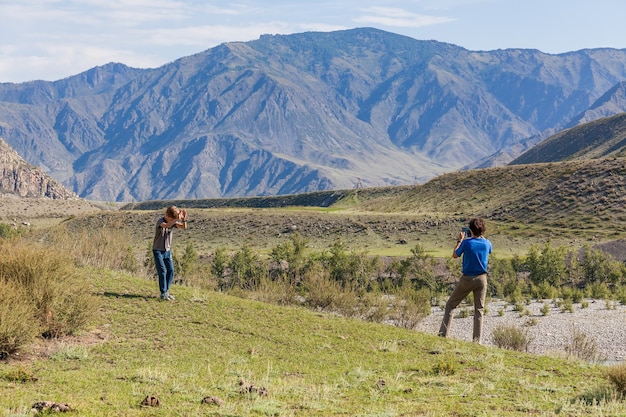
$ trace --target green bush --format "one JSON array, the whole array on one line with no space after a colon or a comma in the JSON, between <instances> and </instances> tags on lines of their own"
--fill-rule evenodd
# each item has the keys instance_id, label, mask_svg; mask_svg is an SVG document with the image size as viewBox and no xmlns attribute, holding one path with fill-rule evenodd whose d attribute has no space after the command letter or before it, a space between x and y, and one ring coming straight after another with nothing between
<instances>
[{"instance_id":1,"label":"green bush","mask_svg":"<svg viewBox=\"0 0 626 417\"><path fill-rule=\"evenodd\" d=\"M342 287L348 289L357 291L369 288L371 284L371 279L376 276L377 271L380 267L380 260L376 257L368 257L365 252L358 253L354 252L348 252L344 244L341 240L337 240L331 246L328 252L324 252L313 258L322 263L329 272L331 279L341 283Z\"/></svg>"},{"instance_id":2,"label":"green bush","mask_svg":"<svg viewBox=\"0 0 626 417\"><path fill-rule=\"evenodd\" d=\"M588 297L596 300L609 298L613 296L613 291L608 287L606 283L595 282L587 286L585 290Z\"/></svg>"},{"instance_id":3,"label":"green bush","mask_svg":"<svg viewBox=\"0 0 626 417\"><path fill-rule=\"evenodd\" d=\"M173 257L174 265L176 273L176 279L178 280L182 279L183 281L188 282L191 278L194 272L197 267L198 255L193 244L189 242L186 246L182 256L178 256L177 252Z\"/></svg>"},{"instance_id":4,"label":"green bush","mask_svg":"<svg viewBox=\"0 0 626 417\"><path fill-rule=\"evenodd\" d=\"M5 240L9 240L14 238L20 235L20 230L17 229L8 224L4 223L0 223L0 239Z\"/></svg>"},{"instance_id":5,"label":"green bush","mask_svg":"<svg viewBox=\"0 0 626 417\"><path fill-rule=\"evenodd\" d=\"M553 286L546 282L541 282L537 285L530 283L530 292L531 296L539 300L544 299L552 299L558 297L559 290Z\"/></svg>"},{"instance_id":6,"label":"green bush","mask_svg":"<svg viewBox=\"0 0 626 417\"><path fill-rule=\"evenodd\" d=\"M446 355L440 357L435 364L433 368L433 374L438 375L447 376L454 375L457 371L457 362L453 355Z\"/></svg>"},{"instance_id":7,"label":"green bush","mask_svg":"<svg viewBox=\"0 0 626 417\"><path fill-rule=\"evenodd\" d=\"M579 262L583 272L583 278L587 284L600 282L603 283L617 283L621 277L622 273L620 263L611 256L601 250L593 249L587 245L584 249L584 253Z\"/></svg>"},{"instance_id":8,"label":"green bush","mask_svg":"<svg viewBox=\"0 0 626 417\"><path fill-rule=\"evenodd\" d=\"M514 262L508 259L499 259L493 256L489 263L489 285L492 290L492 294L500 298L505 299L515 292L521 285L517 275Z\"/></svg>"},{"instance_id":9,"label":"green bush","mask_svg":"<svg viewBox=\"0 0 626 417\"><path fill-rule=\"evenodd\" d=\"M267 275L267 269L258 254L252 252L248 245L244 244L239 251L235 252L230 259L228 266L231 272L229 288L238 288L244 290L256 290L260 286L261 282Z\"/></svg>"},{"instance_id":10,"label":"green bush","mask_svg":"<svg viewBox=\"0 0 626 417\"><path fill-rule=\"evenodd\" d=\"M308 240L300 235L301 234L297 232L290 235L288 241L273 248L270 253L270 257L274 263L280 265L285 261L287 265L287 269L280 269L280 271L284 276L288 278L291 283L295 284L299 281L302 274L307 263L304 254Z\"/></svg>"},{"instance_id":11,"label":"green bush","mask_svg":"<svg viewBox=\"0 0 626 417\"><path fill-rule=\"evenodd\" d=\"M297 304L297 294L296 289L290 282L288 278L281 278L283 277L274 280L267 278L262 279L258 289L254 291L251 297L256 300L267 303L279 305L290 305Z\"/></svg>"},{"instance_id":12,"label":"green bush","mask_svg":"<svg viewBox=\"0 0 626 417\"><path fill-rule=\"evenodd\" d=\"M304 274L301 288L304 293L305 303L308 307L317 309L339 311L352 311L357 303L356 296L351 290L343 288L341 283L331 278L328 272L323 270L317 263L318 267L313 268Z\"/></svg>"},{"instance_id":13,"label":"green bush","mask_svg":"<svg viewBox=\"0 0 626 417\"><path fill-rule=\"evenodd\" d=\"M126 251L126 252L120 266L122 270L135 274L139 271L139 263L136 257L132 246L128 245Z\"/></svg>"},{"instance_id":14,"label":"green bush","mask_svg":"<svg viewBox=\"0 0 626 417\"><path fill-rule=\"evenodd\" d=\"M529 278L534 284L538 285L544 282L555 287L560 287L565 280L567 275L567 265L566 261L567 253L566 248L562 247L553 248L548 241L541 250L535 245L530 247L527 259L527 266L529 270Z\"/></svg>"},{"instance_id":15,"label":"green bush","mask_svg":"<svg viewBox=\"0 0 626 417\"><path fill-rule=\"evenodd\" d=\"M229 258L226 248L220 247L216 249L215 253L211 262L211 270L212 274L216 277L221 287L226 283L223 282L228 264Z\"/></svg>"},{"instance_id":16,"label":"green bush","mask_svg":"<svg viewBox=\"0 0 626 417\"><path fill-rule=\"evenodd\" d=\"M493 343L498 347L518 351L527 351L533 339L529 334L528 330L517 327L513 325L500 325L493 329L492 335Z\"/></svg>"}]
</instances>

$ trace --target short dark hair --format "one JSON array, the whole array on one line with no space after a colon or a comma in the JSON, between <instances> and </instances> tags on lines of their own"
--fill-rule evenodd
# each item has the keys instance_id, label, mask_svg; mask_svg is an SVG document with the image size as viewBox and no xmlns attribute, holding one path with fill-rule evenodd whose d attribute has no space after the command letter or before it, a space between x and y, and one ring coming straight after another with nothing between
<instances>
[{"instance_id":1,"label":"short dark hair","mask_svg":"<svg viewBox=\"0 0 626 417\"><path fill-rule=\"evenodd\" d=\"M486 230L485 221L481 218L472 218L469 223L469 227L471 230L474 236L481 236Z\"/></svg>"}]
</instances>

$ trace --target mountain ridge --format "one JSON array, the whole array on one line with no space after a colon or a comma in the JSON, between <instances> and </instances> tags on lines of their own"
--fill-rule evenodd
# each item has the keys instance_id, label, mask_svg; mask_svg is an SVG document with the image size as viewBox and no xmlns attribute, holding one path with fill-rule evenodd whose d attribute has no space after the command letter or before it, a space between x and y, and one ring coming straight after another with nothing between
<instances>
[{"instance_id":1,"label":"mountain ridge","mask_svg":"<svg viewBox=\"0 0 626 417\"><path fill-rule=\"evenodd\" d=\"M140 70L113 63L61 81L73 85L62 97L48 84L0 85L0 133L24 158L40 167L84 198L107 201L282 195L323 190L421 183L443 173L478 165L504 164L577 118L582 122L593 115L584 113L604 94L626 78L626 51L603 48L556 55L521 49L476 52L436 41L422 41L370 28L322 33L313 32L291 35L265 35L255 41L227 43L154 69ZM23 102L5 100L41 85L46 87ZM611 111L625 111L619 103ZM61 82L51 84L60 89Z\"/></svg>"}]
</instances>

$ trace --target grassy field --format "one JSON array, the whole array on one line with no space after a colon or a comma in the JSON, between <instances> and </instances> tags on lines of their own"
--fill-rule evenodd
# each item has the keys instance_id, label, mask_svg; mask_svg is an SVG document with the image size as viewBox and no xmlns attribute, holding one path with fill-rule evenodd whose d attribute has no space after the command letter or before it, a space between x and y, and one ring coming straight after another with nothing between
<instances>
[{"instance_id":1,"label":"grassy field","mask_svg":"<svg viewBox=\"0 0 626 417\"><path fill-rule=\"evenodd\" d=\"M29 416L31 406L38 401L66 402L81 416L517 416L626 416L626 405L605 377L606 368L572 360L526 354L433 337L414 331L292 307L281 307L247 300L204 289L176 286L174 303L159 302L156 282L141 277L82 266L79 270L88 277L101 308L86 330L75 336L39 341L16 356L0 355L0 416ZM81 248L80 239L95 239L82 231L117 230L125 241L94 242L86 256L97 257L107 245L128 246L141 261L151 244L155 222L169 203L189 209L189 229L175 231L174 248L179 252L192 243L202 260L209 259L218 247L236 251L244 244L263 255L297 231L308 240L307 251L323 251L340 239L350 251L381 256L406 256L418 244L435 257L448 258L460 230L470 217L481 216L487 220L487 236L494 244L494 257L506 258L525 254L531 245L550 242L555 246L581 247L626 239L626 218L622 212L626 181L624 160L614 158L600 163L587 161L462 172L444 175L423 185L236 200L231 207L228 200L161 201L127 205L4 199L1 222L62 238L67 227L76 241L63 242L64 247ZM140 402L151 394L159 398L159 407L142 407ZM222 405L203 404L202 399L212 397Z\"/></svg>"},{"instance_id":2,"label":"grassy field","mask_svg":"<svg viewBox=\"0 0 626 417\"><path fill-rule=\"evenodd\" d=\"M77 337L43 343L0 365L0 414L4 416L27 416L32 405L40 400L66 403L80 416L488 416L626 416L626 403L616 400L601 366L492 348L427 335L387 325L362 322L296 308L279 307L188 287L174 286L175 302L158 301L156 282L104 270L86 270L102 307L93 325ZM141 407L141 402L151 394L159 399L159 407ZM222 405L202 403L209 396Z\"/></svg>"},{"instance_id":3,"label":"grassy field","mask_svg":"<svg viewBox=\"0 0 626 417\"><path fill-rule=\"evenodd\" d=\"M469 218L479 216L487 220L487 235L493 242L497 256L508 257L514 254L524 254L531 245L547 243L577 247L626 239L626 216L622 197L626 194L626 158L604 159L504 167L448 173L421 185L321 192L300 195L238 199L155 201L135 203L124 206L122 211L132 213L144 222L129 224L147 229L168 204L175 204L189 209L191 214L190 233L182 239L198 239L209 251L211 246L239 247L244 241L257 248L272 246L293 229L297 229L317 247L327 247L329 241L343 239L354 250L368 252L373 255L406 255L415 244L419 243L435 256L449 256L450 246L456 239L460 228ZM135 235L149 240L149 233L136 229Z\"/></svg>"}]
</instances>

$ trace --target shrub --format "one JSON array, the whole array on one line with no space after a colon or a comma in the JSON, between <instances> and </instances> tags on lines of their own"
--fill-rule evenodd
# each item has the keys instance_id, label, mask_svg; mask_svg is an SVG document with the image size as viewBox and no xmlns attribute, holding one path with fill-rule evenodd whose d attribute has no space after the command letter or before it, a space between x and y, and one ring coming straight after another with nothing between
<instances>
[{"instance_id":1,"label":"shrub","mask_svg":"<svg viewBox=\"0 0 626 417\"><path fill-rule=\"evenodd\" d=\"M543 282L555 287L559 287L565 280L567 273L566 254L567 256L566 248L562 247L553 248L548 241L541 250L536 246L531 246L527 259L527 264L529 271L529 278L534 284L538 285Z\"/></svg>"},{"instance_id":2,"label":"shrub","mask_svg":"<svg viewBox=\"0 0 626 417\"><path fill-rule=\"evenodd\" d=\"M283 277L274 280L267 278L263 278L258 288L251 297L262 302L280 305L289 305L296 304L297 300L297 293L295 287L290 282L288 278L281 278Z\"/></svg>"},{"instance_id":3,"label":"shrub","mask_svg":"<svg viewBox=\"0 0 626 417\"><path fill-rule=\"evenodd\" d=\"M347 301L350 306L354 306L356 303L354 294L350 297L347 296L347 290L343 289L341 284L335 280L330 278L329 274L318 266L313 268L305 273L302 280L302 288L305 293L305 304L312 308L328 309L344 307L342 308L344 311Z\"/></svg>"},{"instance_id":4,"label":"shrub","mask_svg":"<svg viewBox=\"0 0 626 417\"><path fill-rule=\"evenodd\" d=\"M529 333L528 329L519 328L513 325L500 325L493 329L492 335L493 343L498 347L518 351L528 351L529 346L533 339Z\"/></svg>"},{"instance_id":5,"label":"shrub","mask_svg":"<svg viewBox=\"0 0 626 417\"><path fill-rule=\"evenodd\" d=\"M441 291L445 288L445 284L435 278L434 268L435 262L434 258L426 253L425 248L418 244L411 251L411 256L400 261L399 273L405 282L408 278L416 289L428 288L433 296Z\"/></svg>"},{"instance_id":6,"label":"shrub","mask_svg":"<svg viewBox=\"0 0 626 417\"><path fill-rule=\"evenodd\" d=\"M229 260L229 258L226 248L220 247L216 249L215 253L211 262L211 271L213 275L217 278L221 288L222 287L225 286L224 279Z\"/></svg>"},{"instance_id":7,"label":"shrub","mask_svg":"<svg viewBox=\"0 0 626 417\"><path fill-rule=\"evenodd\" d=\"M38 379L33 373L33 372L21 366L15 369L10 370L4 375L4 379L11 382L22 383L34 382Z\"/></svg>"},{"instance_id":8,"label":"shrub","mask_svg":"<svg viewBox=\"0 0 626 417\"><path fill-rule=\"evenodd\" d=\"M139 271L139 264L136 257L132 246L128 245L124 257L121 262L120 266L122 270L135 274Z\"/></svg>"},{"instance_id":9,"label":"shrub","mask_svg":"<svg viewBox=\"0 0 626 417\"><path fill-rule=\"evenodd\" d=\"M370 286L371 277L375 275L377 270L380 266L380 261L377 257L371 258L364 252L359 253L346 251L345 243L337 239L329 249L329 251L319 254L317 258L325 267L329 272L331 278L341 283L342 287L354 290L359 290L366 289Z\"/></svg>"},{"instance_id":10,"label":"shrub","mask_svg":"<svg viewBox=\"0 0 626 417\"><path fill-rule=\"evenodd\" d=\"M418 290L405 286L397 290L394 294L394 307L392 316L398 326L409 329L413 329L425 317L429 315L431 311L430 306L430 297L431 293L429 289L423 288Z\"/></svg>"},{"instance_id":11,"label":"shrub","mask_svg":"<svg viewBox=\"0 0 626 417\"><path fill-rule=\"evenodd\" d=\"M583 276L586 283L594 283L598 282L605 283L616 283L619 279L621 274L620 263L616 261L613 257L598 249L592 249L587 245L584 249L584 253L580 262L583 272Z\"/></svg>"},{"instance_id":12,"label":"shrub","mask_svg":"<svg viewBox=\"0 0 626 417\"><path fill-rule=\"evenodd\" d=\"M297 283L300 279L306 264L306 260L304 254L308 240L302 236L298 231L289 236L289 241L288 241L273 248L270 253L270 257L274 263L279 264L286 262L287 264L287 268L281 272L288 277L292 284Z\"/></svg>"},{"instance_id":13,"label":"shrub","mask_svg":"<svg viewBox=\"0 0 626 417\"><path fill-rule=\"evenodd\" d=\"M561 307L561 312L563 313L568 312L573 313L574 311L573 303L571 299L565 299L562 304Z\"/></svg>"},{"instance_id":14,"label":"shrub","mask_svg":"<svg viewBox=\"0 0 626 417\"><path fill-rule=\"evenodd\" d=\"M26 295L25 302L32 310L34 318L41 330L43 336L52 337L72 334L84 325L97 309L97 303L92 295L86 280L79 275L69 255L63 252L53 251L48 248L33 244L19 243L5 244L0 248L4 254L0 259L0 277L4 282L9 283L21 288Z\"/></svg>"},{"instance_id":15,"label":"shrub","mask_svg":"<svg viewBox=\"0 0 626 417\"><path fill-rule=\"evenodd\" d=\"M517 273L514 262L507 259L499 259L494 257L490 260L489 267L490 271L489 285L492 289L492 294L496 295L500 298L506 298L515 292L516 289L520 287L520 281L518 280Z\"/></svg>"},{"instance_id":16,"label":"shrub","mask_svg":"<svg viewBox=\"0 0 626 417\"><path fill-rule=\"evenodd\" d=\"M41 334L39 323L35 320L33 310L30 305L24 302L26 295L23 289L14 283L0 280L0 352L7 354L12 354L18 351L25 345L32 341L37 335Z\"/></svg>"},{"instance_id":17,"label":"shrub","mask_svg":"<svg viewBox=\"0 0 626 417\"><path fill-rule=\"evenodd\" d=\"M574 327L572 331L572 336L565 348L565 350L570 357L575 357L587 361L599 361L603 360L598 350L598 346L596 340L587 336L586 334Z\"/></svg>"},{"instance_id":18,"label":"shrub","mask_svg":"<svg viewBox=\"0 0 626 417\"><path fill-rule=\"evenodd\" d=\"M586 294L589 298L596 299L603 299L611 297L613 292L611 290L605 283L596 282L587 286L586 290Z\"/></svg>"},{"instance_id":19,"label":"shrub","mask_svg":"<svg viewBox=\"0 0 626 417\"><path fill-rule=\"evenodd\" d=\"M388 319L390 315L390 310L394 310L390 304L390 297L383 293L377 291L362 294L359 298L358 314L361 319L372 322L382 322Z\"/></svg>"},{"instance_id":20,"label":"shrub","mask_svg":"<svg viewBox=\"0 0 626 417\"><path fill-rule=\"evenodd\" d=\"M532 296L538 299L548 299L557 298L559 290L553 286L546 282L541 282L537 285L530 283L530 291Z\"/></svg>"},{"instance_id":21,"label":"shrub","mask_svg":"<svg viewBox=\"0 0 626 417\"><path fill-rule=\"evenodd\" d=\"M235 252L228 263L228 267L231 272L229 288L237 288L245 290L256 290L259 286L263 278L267 276L267 269L258 255L252 252L248 245L244 244L239 251Z\"/></svg>"},{"instance_id":22,"label":"shrub","mask_svg":"<svg viewBox=\"0 0 626 417\"><path fill-rule=\"evenodd\" d=\"M16 237L20 234L20 230L17 229L5 223L0 223L0 239L4 240L8 240L12 239Z\"/></svg>"},{"instance_id":23,"label":"shrub","mask_svg":"<svg viewBox=\"0 0 626 417\"><path fill-rule=\"evenodd\" d=\"M608 367L605 372L606 376L621 396L626 396L626 364L623 363L618 365Z\"/></svg>"},{"instance_id":24,"label":"shrub","mask_svg":"<svg viewBox=\"0 0 626 417\"><path fill-rule=\"evenodd\" d=\"M178 279L182 278L183 280L188 281L191 277L193 273L197 266L198 255L193 244L192 243L188 243L185 248L184 252L182 256L174 256L173 260L176 273Z\"/></svg>"}]
</instances>

